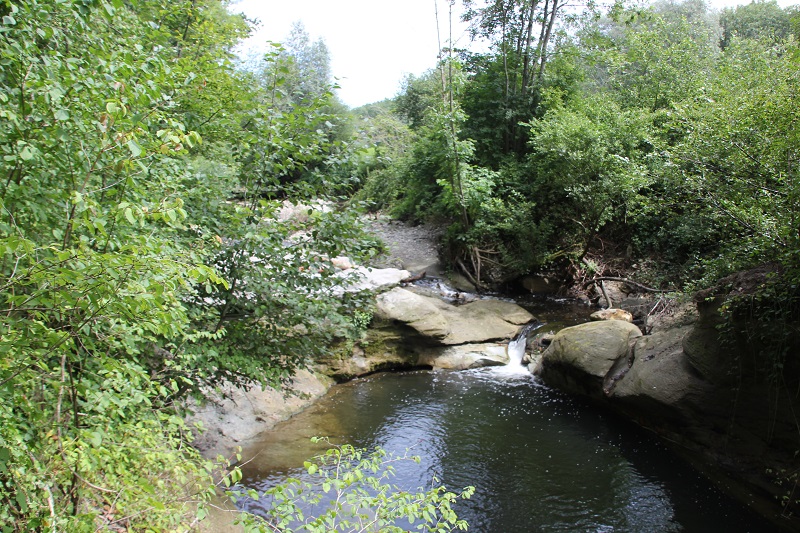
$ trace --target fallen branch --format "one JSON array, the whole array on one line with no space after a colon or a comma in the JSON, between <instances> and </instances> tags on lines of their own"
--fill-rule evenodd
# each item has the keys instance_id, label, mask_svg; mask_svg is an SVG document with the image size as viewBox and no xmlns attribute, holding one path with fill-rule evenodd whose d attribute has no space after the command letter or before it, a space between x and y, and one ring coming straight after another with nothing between
<instances>
[{"instance_id":1,"label":"fallen branch","mask_svg":"<svg viewBox=\"0 0 800 533\"><path fill-rule=\"evenodd\" d=\"M672 289L658 289L652 288L637 282L625 278L605 276L594 278L586 282L583 286L585 288L592 284L599 282L606 281L616 281L626 283L632 285L641 289L645 291L659 293L663 293L676 292Z\"/></svg>"},{"instance_id":2,"label":"fallen branch","mask_svg":"<svg viewBox=\"0 0 800 533\"><path fill-rule=\"evenodd\" d=\"M610 298L607 293L603 279L602 281L601 279L600 284L601 291L606 301L607 307L607 309L612 309L612 302Z\"/></svg>"},{"instance_id":3,"label":"fallen branch","mask_svg":"<svg viewBox=\"0 0 800 533\"><path fill-rule=\"evenodd\" d=\"M485 285L475 278L466 267L461 259L457 259L457 264L462 272L473 285L479 290L486 289Z\"/></svg>"}]
</instances>

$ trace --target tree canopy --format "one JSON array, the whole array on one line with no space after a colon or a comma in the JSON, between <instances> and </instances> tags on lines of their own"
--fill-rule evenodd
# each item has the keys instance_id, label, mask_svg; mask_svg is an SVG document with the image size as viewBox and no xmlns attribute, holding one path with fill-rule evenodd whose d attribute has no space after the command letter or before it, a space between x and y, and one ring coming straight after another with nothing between
<instances>
[{"instance_id":1,"label":"tree canopy","mask_svg":"<svg viewBox=\"0 0 800 533\"><path fill-rule=\"evenodd\" d=\"M565 273L584 269L587 253L610 246L633 260L658 258L660 267L640 272L653 282L685 287L763 262L789 262L786 252L797 248L794 212L795 139L793 100L797 74L796 9L762 1L715 13L703 1L656 2L649 6L617 3L605 12L593 4L582 10L556 2L506 1L465 2L473 34L489 40L489 50L478 54L462 51L444 58L439 66L421 77L409 78L395 101L396 113L415 134L405 156L394 165L395 187L375 205L391 197L396 215L413 219L437 218L452 223L447 248L452 263L480 282L504 282L531 271L553 268ZM444 131L434 111L452 94L458 114L447 117L448 124L457 126L454 140L433 140ZM454 197L452 183L461 183L463 190ZM459 80L446 77L454 64Z\"/></svg>"}]
</instances>

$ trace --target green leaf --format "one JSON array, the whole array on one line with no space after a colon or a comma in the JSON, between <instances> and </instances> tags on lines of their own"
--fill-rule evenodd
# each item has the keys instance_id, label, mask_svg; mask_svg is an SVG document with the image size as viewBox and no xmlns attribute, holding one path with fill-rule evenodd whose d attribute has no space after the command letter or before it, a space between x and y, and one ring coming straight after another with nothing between
<instances>
[{"instance_id":1,"label":"green leaf","mask_svg":"<svg viewBox=\"0 0 800 533\"><path fill-rule=\"evenodd\" d=\"M141 155L143 151L141 147L135 139L130 139L127 144L128 147L133 157L136 158Z\"/></svg>"},{"instance_id":2,"label":"green leaf","mask_svg":"<svg viewBox=\"0 0 800 533\"><path fill-rule=\"evenodd\" d=\"M91 444L95 447L101 447L103 439L103 435L100 431L88 432L88 439Z\"/></svg>"},{"instance_id":3,"label":"green leaf","mask_svg":"<svg viewBox=\"0 0 800 533\"><path fill-rule=\"evenodd\" d=\"M21 159L26 160L24 161L29 161L35 157L36 151L30 144L24 143L18 143L23 145L19 153Z\"/></svg>"},{"instance_id":4,"label":"green leaf","mask_svg":"<svg viewBox=\"0 0 800 533\"><path fill-rule=\"evenodd\" d=\"M133 213L132 209L130 207L126 207L124 211L124 215L127 220L132 224L134 224L136 220Z\"/></svg>"},{"instance_id":5,"label":"green leaf","mask_svg":"<svg viewBox=\"0 0 800 533\"><path fill-rule=\"evenodd\" d=\"M28 504L27 500L25 496L21 491L16 491L16 500L19 507L20 513L27 513L28 509Z\"/></svg>"}]
</instances>

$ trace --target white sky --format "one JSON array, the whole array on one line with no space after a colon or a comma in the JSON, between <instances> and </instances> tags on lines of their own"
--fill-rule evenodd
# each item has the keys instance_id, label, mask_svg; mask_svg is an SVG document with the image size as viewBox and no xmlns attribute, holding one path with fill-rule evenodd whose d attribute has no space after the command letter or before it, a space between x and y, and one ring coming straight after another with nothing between
<instances>
[{"instance_id":1,"label":"white sky","mask_svg":"<svg viewBox=\"0 0 800 533\"><path fill-rule=\"evenodd\" d=\"M294 22L301 21L313 42L321 38L330 50L332 74L340 80L339 96L346 105L353 107L393 97L398 93L402 79L408 74L418 75L435 66L438 52L435 6L438 2L442 44L446 45L448 34L448 0L239 0L232 8L260 21L260 26L245 47L258 48L268 41L282 42L287 37ZM454 13L453 37L456 47L468 47L469 39ZM717 8L727 7L750 2L746 0L710 0L710 4ZM796 4L800 0L778 0L781 6Z\"/></svg>"}]
</instances>

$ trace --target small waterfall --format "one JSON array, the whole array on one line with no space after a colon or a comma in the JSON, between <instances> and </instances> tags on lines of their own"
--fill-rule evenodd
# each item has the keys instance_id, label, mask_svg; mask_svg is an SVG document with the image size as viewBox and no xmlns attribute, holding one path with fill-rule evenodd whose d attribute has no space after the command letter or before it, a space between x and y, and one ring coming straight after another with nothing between
<instances>
[{"instance_id":1,"label":"small waterfall","mask_svg":"<svg viewBox=\"0 0 800 533\"><path fill-rule=\"evenodd\" d=\"M507 353L509 357L509 362L507 366L512 367L517 367L522 365L522 360L524 356L529 336L534 331L545 324L535 319L526 324L520 329L515 337L509 343L507 347Z\"/></svg>"}]
</instances>

